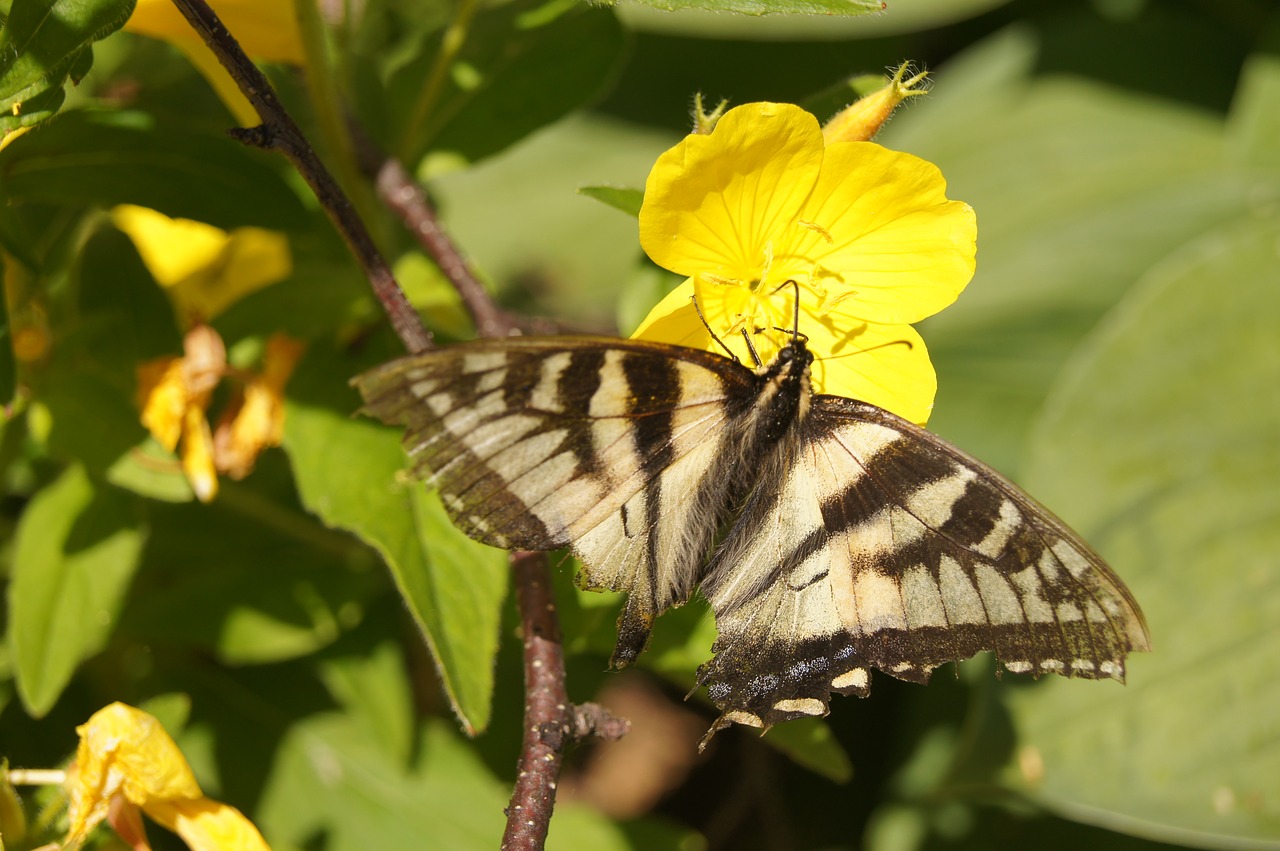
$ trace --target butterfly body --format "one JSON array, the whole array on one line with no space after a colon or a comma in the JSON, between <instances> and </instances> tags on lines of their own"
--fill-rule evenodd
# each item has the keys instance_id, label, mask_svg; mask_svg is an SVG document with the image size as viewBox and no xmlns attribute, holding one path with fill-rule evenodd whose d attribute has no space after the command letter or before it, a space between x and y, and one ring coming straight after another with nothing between
<instances>
[{"instance_id":1,"label":"butterfly body","mask_svg":"<svg viewBox=\"0 0 1280 851\"><path fill-rule=\"evenodd\" d=\"M798 334L768 363L754 370L710 352L662 344L594 337L519 338L473 342L400 359L355 379L370 412L384 421L407 425L406 446L416 472L437 486L456 524L474 538L499 547L541 550L570 546L585 565L578 582L587 588L626 591L613 664L627 665L645 648L654 618L699 590L715 612L719 637L697 678L723 713L711 732L735 722L758 726L827 712L830 693L867 695L871 668L920 683L939 665L992 649L1008 671L1123 679L1126 653L1149 647L1141 612L1123 584L1082 540L1003 477L922 429L880 408L843 397L814 394L808 376L813 357Z\"/></svg>"}]
</instances>

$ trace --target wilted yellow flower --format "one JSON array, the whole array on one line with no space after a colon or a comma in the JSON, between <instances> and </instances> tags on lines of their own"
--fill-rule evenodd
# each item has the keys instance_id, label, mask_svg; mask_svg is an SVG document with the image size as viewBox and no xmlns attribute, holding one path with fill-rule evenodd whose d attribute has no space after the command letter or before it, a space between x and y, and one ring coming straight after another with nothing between
<instances>
[{"instance_id":1,"label":"wilted yellow flower","mask_svg":"<svg viewBox=\"0 0 1280 851\"><path fill-rule=\"evenodd\" d=\"M173 452L178 446L183 470L197 498L208 503L218 492L218 472L239 480L250 473L259 454L268 447L280 445L283 433L284 409L284 388L304 349L303 343L278 332L266 342L262 373L232 371L227 368L225 346L220 336L208 325L197 325L184 337L184 356L151 360L137 367L138 385L137 402L141 412L141 422L162 446ZM206 416L215 387L228 375L244 381L243 389L237 392L222 414L215 433Z\"/></svg>"},{"instance_id":2,"label":"wilted yellow flower","mask_svg":"<svg viewBox=\"0 0 1280 851\"><path fill-rule=\"evenodd\" d=\"M151 209L130 205L120 205L111 212L113 221L133 242L149 272L169 296L182 322L210 320L246 295L288 277L292 272L291 255L287 238L284 234L256 227L242 227L228 232L208 224L187 219L173 218Z\"/></svg>"},{"instance_id":3,"label":"wilted yellow flower","mask_svg":"<svg viewBox=\"0 0 1280 851\"><path fill-rule=\"evenodd\" d=\"M284 388L304 349L304 344L283 334L275 334L267 341L262 373L251 377L238 400L230 405L221 418L214 436L216 468L237 481L251 472L257 457L266 448L280 445L283 435L284 411Z\"/></svg>"},{"instance_id":4,"label":"wilted yellow flower","mask_svg":"<svg viewBox=\"0 0 1280 851\"><path fill-rule=\"evenodd\" d=\"M67 773L66 788L70 802L70 827L64 848L76 849L96 826L106 819L135 849L149 849L138 810L177 834L195 851L269 851L269 847L254 825L237 809L205 797L180 750L155 717L118 701L97 712L77 730L80 740L75 759Z\"/></svg>"},{"instance_id":5,"label":"wilted yellow flower","mask_svg":"<svg viewBox=\"0 0 1280 851\"><path fill-rule=\"evenodd\" d=\"M196 496L204 503L216 497L217 486L212 435L205 413L209 406L213 391L226 371L226 352L222 338L208 325L197 325L184 337L184 353L182 357L165 357L142 363L137 370L138 384L137 401L141 411L141 422L166 449L173 451L181 444L182 466Z\"/></svg>"},{"instance_id":6,"label":"wilted yellow flower","mask_svg":"<svg viewBox=\"0 0 1280 851\"><path fill-rule=\"evenodd\" d=\"M261 60L301 65L305 58L293 0L211 0L210 5L250 57ZM170 0L138 0L134 12L125 26L126 30L170 42L184 53L213 87L223 101L242 124L252 126L259 123L259 117L212 52L192 28Z\"/></svg>"},{"instance_id":7,"label":"wilted yellow flower","mask_svg":"<svg viewBox=\"0 0 1280 851\"><path fill-rule=\"evenodd\" d=\"M970 206L945 197L945 181L932 163L867 142L825 142L816 118L797 106L758 102L728 110L709 135L690 135L659 158L648 178L640 220L640 242L654 263L689 278L651 311L634 336L718 351L691 300L694 295L709 325L745 364L752 361L740 333L747 330L765 361L784 344L795 321L795 291L799 291L799 324L817 358L811 371L816 390L865 400L923 424L930 411L937 382L923 342L910 325L952 303L974 273L977 222Z\"/></svg>"}]
</instances>

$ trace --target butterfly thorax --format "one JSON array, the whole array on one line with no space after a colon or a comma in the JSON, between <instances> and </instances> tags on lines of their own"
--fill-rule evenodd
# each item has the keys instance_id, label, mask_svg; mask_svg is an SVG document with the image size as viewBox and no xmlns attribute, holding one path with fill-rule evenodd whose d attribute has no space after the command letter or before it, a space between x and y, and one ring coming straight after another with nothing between
<instances>
[{"instance_id":1,"label":"butterfly thorax","mask_svg":"<svg viewBox=\"0 0 1280 851\"><path fill-rule=\"evenodd\" d=\"M752 403L760 430L760 436L765 442L779 441L793 424L804 419L808 411L811 393L810 370L814 357L800 338L795 338L780 350L774 359L756 370L758 389Z\"/></svg>"}]
</instances>

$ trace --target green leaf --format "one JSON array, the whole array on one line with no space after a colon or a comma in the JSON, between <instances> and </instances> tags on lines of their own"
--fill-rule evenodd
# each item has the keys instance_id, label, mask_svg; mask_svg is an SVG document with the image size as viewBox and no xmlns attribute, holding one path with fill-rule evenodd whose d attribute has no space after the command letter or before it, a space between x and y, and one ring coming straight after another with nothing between
<instances>
[{"instance_id":1,"label":"green leaf","mask_svg":"<svg viewBox=\"0 0 1280 851\"><path fill-rule=\"evenodd\" d=\"M1228 125L1228 152L1236 164L1280 171L1280 148L1274 141L1280 137L1280 19L1271 28L1260 49L1247 59L1241 73L1239 88L1230 113Z\"/></svg>"},{"instance_id":2,"label":"green leaf","mask_svg":"<svg viewBox=\"0 0 1280 851\"><path fill-rule=\"evenodd\" d=\"M427 640L453 708L467 733L477 733L488 725L502 604L506 593L509 569L505 552L473 542L452 525L436 495L419 483L404 481L405 456L396 431L350 415L360 406L357 395L344 385L352 364L312 351L291 382L283 445L291 458L302 502L329 525L351 530L383 556L408 607Z\"/></svg>"},{"instance_id":3,"label":"green leaf","mask_svg":"<svg viewBox=\"0 0 1280 851\"><path fill-rule=\"evenodd\" d=\"M643 203L644 194L642 190L607 186L585 186L578 189L579 194L592 198L601 202L633 217L638 217Z\"/></svg>"},{"instance_id":4,"label":"green leaf","mask_svg":"<svg viewBox=\"0 0 1280 851\"><path fill-rule=\"evenodd\" d=\"M520 0L487 9L478 15L459 54L449 67L449 75L438 101L418 127L396 126L396 137L409 136L401 146L410 150L404 161L414 164L425 151L456 156L469 163L490 156L596 98L615 76L625 56L625 33L611 10L560 0ZM437 53L428 50L415 62L403 67L388 84L389 104L414 104ZM395 116L408 122L408 115Z\"/></svg>"},{"instance_id":5,"label":"green leaf","mask_svg":"<svg viewBox=\"0 0 1280 851\"><path fill-rule=\"evenodd\" d=\"M64 86L68 79L77 83L87 72L92 62L91 43L105 37L123 25L133 11L135 0L20 0L8 7L8 17L0 31L0 134L48 119L62 104Z\"/></svg>"},{"instance_id":6,"label":"green leaf","mask_svg":"<svg viewBox=\"0 0 1280 851\"><path fill-rule=\"evenodd\" d=\"M759 16L774 14L803 15L816 15L850 17L882 12L886 6L879 0L630 0L637 4L668 12L694 9L715 12L728 12L745 15Z\"/></svg>"},{"instance_id":7,"label":"green leaf","mask_svg":"<svg viewBox=\"0 0 1280 851\"><path fill-rule=\"evenodd\" d=\"M1280 221L1274 217L1240 222L1194 242L1162 263L1119 305L1076 356L1048 403L1028 458L1028 481L1036 493L1093 541L1130 586L1148 618L1154 650L1130 659L1128 686L1053 680L1007 693L1021 739L1021 770L1009 779L1071 818L1164 840L1207 847L1277 847L1280 801L1273 793L1280 752L1280 646L1274 635L1280 619L1280 487L1280 339L1274 318L1280 314L1280 281L1275 274Z\"/></svg>"},{"instance_id":8,"label":"green leaf","mask_svg":"<svg viewBox=\"0 0 1280 851\"><path fill-rule=\"evenodd\" d=\"M324 660L320 667L320 674L327 688L337 701L347 709L347 716L378 744L381 751L400 764L408 764L413 753L415 728L415 714L412 695L408 680L405 676L406 662L397 641L382 641L361 655L345 654Z\"/></svg>"},{"instance_id":9,"label":"green leaf","mask_svg":"<svg viewBox=\"0 0 1280 851\"><path fill-rule=\"evenodd\" d=\"M26 201L110 206L127 202L152 208L171 216L188 218L227 228L249 225L281 229L301 228L307 222L303 204L279 171L266 157L224 136L198 132L179 123L136 111L101 111L91 109L70 111L37 132L0 152L0 198L11 204Z\"/></svg>"},{"instance_id":10,"label":"green leaf","mask_svg":"<svg viewBox=\"0 0 1280 851\"><path fill-rule=\"evenodd\" d=\"M8 589L9 637L19 694L29 714L41 717L53 706L80 662L101 650L116 621L124 595L135 570L146 534L134 502L124 492L95 485L80 466L71 466L59 479L39 492L25 510L19 522L14 549L12 579Z\"/></svg>"}]
</instances>

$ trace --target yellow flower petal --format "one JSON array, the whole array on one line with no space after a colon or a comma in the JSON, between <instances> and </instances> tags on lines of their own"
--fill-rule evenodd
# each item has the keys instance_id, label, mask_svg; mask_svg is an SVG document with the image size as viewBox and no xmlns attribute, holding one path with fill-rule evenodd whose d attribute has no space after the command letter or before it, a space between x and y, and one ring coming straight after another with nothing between
<instances>
[{"instance_id":1,"label":"yellow flower petal","mask_svg":"<svg viewBox=\"0 0 1280 851\"><path fill-rule=\"evenodd\" d=\"M214 460L214 449L211 429L202 409L192 406L187 409L184 415L181 460L183 470L197 498L202 502L209 503L217 495L218 485Z\"/></svg>"},{"instance_id":2,"label":"yellow flower petal","mask_svg":"<svg viewBox=\"0 0 1280 851\"><path fill-rule=\"evenodd\" d=\"M945 198L946 183L935 165L919 158L866 142L836 143L827 147L821 176L800 218L819 227L801 232L797 241L781 249L776 262L793 276L803 275L806 264L817 270L814 284L828 290L833 299L848 300L851 312L860 319L880 323L913 323L951 305L975 272L976 218L970 206Z\"/></svg>"},{"instance_id":3,"label":"yellow flower petal","mask_svg":"<svg viewBox=\"0 0 1280 851\"><path fill-rule=\"evenodd\" d=\"M691 135L661 156L648 177L640 220L640 240L645 251L657 264L681 275L713 274L748 285L757 282L767 271L774 242L788 235L818 175L823 155L821 131L814 116L789 104L756 103L732 109L721 118L710 135Z\"/></svg>"},{"instance_id":4,"label":"yellow flower petal","mask_svg":"<svg viewBox=\"0 0 1280 851\"><path fill-rule=\"evenodd\" d=\"M237 480L245 477L251 472L257 457L266 448L279 445L283 436L284 410L283 390L304 348L304 344L283 334L275 334L268 340L262 373L246 383L241 401L229 407L220 420L214 436L215 458L217 469Z\"/></svg>"},{"instance_id":5,"label":"yellow flower petal","mask_svg":"<svg viewBox=\"0 0 1280 851\"><path fill-rule=\"evenodd\" d=\"M227 232L208 224L187 219L175 219L151 209L134 205L120 205L112 210L111 217L116 227L130 237L152 277L163 287L172 287L189 277L215 264L229 239Z\"/></svg>"},{"instance_id":6,"label":"yellow flower petal","mask_svg":"<svg viewBox=\"0 0 1280 851\"><path fill-rule=\"evenodd\" d=\"M819 391L856 399L881 407L917 424L925 425L931 413L937 386L936 375L923 340L912 326L854 323L845 317L831 323L838 333L833 335L827 326L808 325L812 351L819 352L811 369L813 384Z\"/></svg>"},{"instance_id":7,"label":"yellow flower petal","mask_svg":"<svg viewBox=\"0 0 1280 851\"><path fill-rule=\"evenodd\" d=\"M215 90L219 97L241 124L251 127L261 121L255 110L213 53L189 25L170 0L138 0L135 10L125 26L126 30L170 42L184 53ZM250 57L261 60L301 65L304 61L304 49L292 0L213 0L210 4Z\"/></svg>"},{"instance_id":8,"label":"yellow flower petal","mask_svg":"<svg viewBox=\"0 0 1280 851\"><path fill-rule=\"evenodd\" d=\"M67 775L66 786L70 802L70 829L63 847L74 848L84 841L90 830L110 814L111 823L120 830L122 837L136 848L148 848L137 810L138 806L157 822L179 834L194 851L270 851L258 830L236 808L205 798L180 750L154 716L122 703L114 703L95 713L85 724L77 728L80 740L75 759Z\"/></svg>"},{"instance_id":9,"label":"yellow flower petal","mask_svg":"<svg viewBox=\"0 0 1280 851\"><path fill-rule=\"evenodd\" d=\"M292 272L291 254L287 237L280 233L256 227L244 227L227 232L208 224L187 219L171 218L154 210L130 205L120 205L112 211L113 222L132 240L148 270L169 295L179 316L185 321L195 317L208 321L248 294L288 277Z\"/></svg>"},{"instance_id":10,"label":"yellow flower petal","mask_svg":"<svg viewBox=\"0 0 1280 851\"><path fill-rule=\"evenodd\" d=\"M270 851L269 846L252 822L234 807L206 798L192 801L154 801L143 807L146 814L162 825L178 834L193 851Z\"/></svg>"},{"instance_id":11,"label":"yellow flower petal","mask_svg":"<svg viewBox=\"0 0 1280 851\"><path fill-rule=\"evenodd\" d=\"M160 444L170 451L175 449L181 435L183 418L190 401L183 376L183 366L180 357L163 357L140 364L137 368L138 389L137 402L142 411L140 420Z\"/></svg>"},{"instance_id":12,"label":"yellow flower petal","mask_svg":"<svg viewBox=\"0 0 1280 851\"><path fill-rule=\"evenodd\" d=\"M302 64L304 56L293 0L211 0L210 5L249 55L266 61ZM126 30L172 42L200 39L170 0L138 0L134 12L125 26Z\"/></svg>"}]
</instances>

